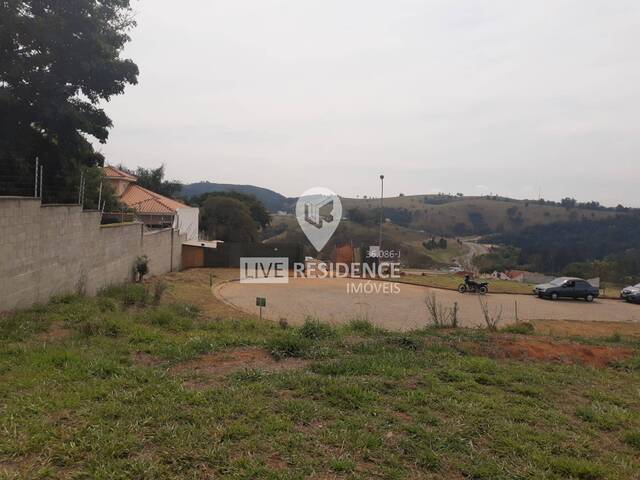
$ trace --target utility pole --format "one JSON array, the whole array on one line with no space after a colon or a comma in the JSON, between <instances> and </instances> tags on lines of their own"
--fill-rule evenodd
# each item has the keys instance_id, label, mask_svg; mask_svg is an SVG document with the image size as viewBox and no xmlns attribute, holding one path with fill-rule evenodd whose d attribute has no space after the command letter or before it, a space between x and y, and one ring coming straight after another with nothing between
<instances>
[{"instance_id":1,"label":"utility pole","mask_svg":"<svg viewBox=\"0 0 640 480\"><path fill-rule=\"evenodd\" d=\"M381 185L380 209L380 214L379 237L379 245L380 253L382 250L382 233L384 218L383 208L384 188L384 175L380 175Z\"/></svg>"},{"instance_id":2,"label":"utility pole","mask_svg":"<svg viewBox=\"0 0 640 480\"><path fill-rule=\"evenodd\" d=\"M38 198L38 188L39 182L38 178L39 168L39 157L35 157L35 176L34 193L34 197Z\"/></svg>"}]
</instances>

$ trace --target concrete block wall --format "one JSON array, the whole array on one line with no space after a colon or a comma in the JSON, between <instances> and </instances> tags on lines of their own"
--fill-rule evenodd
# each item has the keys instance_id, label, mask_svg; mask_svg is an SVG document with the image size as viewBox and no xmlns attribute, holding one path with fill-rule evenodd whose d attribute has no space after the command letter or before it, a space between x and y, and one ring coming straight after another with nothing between
<instances>
[{"instance_id":1,"label":"concrete block wall","mask_svg":"<svg viewBox=\"0 0 640 480\"><path fill-rule=\"evenodd\" d=\"M10 310L48 301L53 295L74 292L82 286L87 294L94 294L103 287L132 280L134 260L141 255L148 255L150 274L156 275L180 269L181 245L185 238L172 229L145 233L142 223L101 226L99 212L83 212L80 206L41 206L40 199L8 197L0 197L0 311Z\"/></svg>"}]
</instances>

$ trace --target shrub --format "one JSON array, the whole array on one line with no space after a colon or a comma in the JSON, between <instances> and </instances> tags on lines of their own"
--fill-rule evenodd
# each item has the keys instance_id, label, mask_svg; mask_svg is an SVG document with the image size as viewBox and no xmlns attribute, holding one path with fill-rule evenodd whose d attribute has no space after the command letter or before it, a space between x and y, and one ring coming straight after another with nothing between
<instances>
[{"instance_id":1,"label":"shrub","mask_svg":"<svg viewBox=\"0 0 640 480\"><path fill-rule=\"evenodd\" d=\"M148 265L149 259L145 254L141 256L137 257L134 263L134 278L137 274L137 281L142 283L143 278L149 271Z\"/></svg>"}]
</instances>

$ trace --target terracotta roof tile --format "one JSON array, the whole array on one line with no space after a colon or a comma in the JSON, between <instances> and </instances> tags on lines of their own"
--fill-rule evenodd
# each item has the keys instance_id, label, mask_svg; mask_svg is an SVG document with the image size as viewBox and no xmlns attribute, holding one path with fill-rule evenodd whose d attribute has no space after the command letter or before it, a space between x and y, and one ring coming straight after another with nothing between
<instances>
[{"instance_id":1,"label":"terracotta roof tile","mask_svg":"<svg viewBox=\"0 0 640 480\"><path fill-rule=\"evenodd\" d=\"M163 196L146 189L138 185L130 184L120 198L121 202L140 213L167 214L174 214L178 208L183 208L188 206L175 200Z\"/></svg>"},{"instance_id":2,"label":"terracotta roof tile","mask_svg":"<svg viewBox=\"0 0 640 480\"><path fill-rule=\"evenodd\" d=\"M138 178L134 176L115 167L108 165L102 168L106 178L124 179L136 182Z\"/></svg>"}]
</instances>

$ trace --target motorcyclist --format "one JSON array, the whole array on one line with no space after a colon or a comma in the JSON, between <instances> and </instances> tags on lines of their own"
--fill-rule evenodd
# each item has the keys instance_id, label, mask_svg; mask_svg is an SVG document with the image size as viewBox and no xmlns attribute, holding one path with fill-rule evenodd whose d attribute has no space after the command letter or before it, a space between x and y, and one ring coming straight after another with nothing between
<instances>
[{"instance_id":1,"label":"motorcyclist","mask_svg":"<svg viewBox=\"0 0 640 480\"><path fill-rule=\"evenodd\" d=\"M464 278L464 281L467 286L476 286L477 284L471 277L470 275L466 274Z\"/></svg>"}]
</instances>

